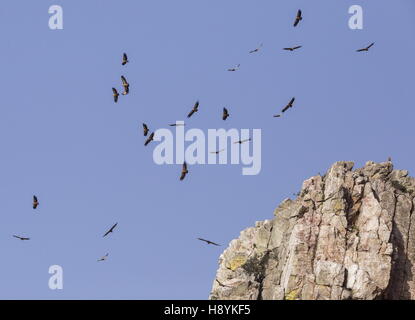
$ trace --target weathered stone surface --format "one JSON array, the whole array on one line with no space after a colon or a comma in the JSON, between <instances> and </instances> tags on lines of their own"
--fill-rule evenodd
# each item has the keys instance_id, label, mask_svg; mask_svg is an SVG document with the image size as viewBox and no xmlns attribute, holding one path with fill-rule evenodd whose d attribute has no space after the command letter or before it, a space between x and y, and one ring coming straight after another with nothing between
<instances>
[{"instance_id":1,"label":"weathered stone surface","mask_svg":"<svg viewBox=\"0 0 415 320\"><path fill-rule=\"evenodd\" d=\"M394 170L391 162L378 163L367 162L364 167L353 171L354 164L350 162L336 162L324 176L315 176L305 181L296 200L285 199L275 211L273 219L255 223L255 227L244 230L238 239L232 241L219 258L219 267L209 299L286 299L290 300L341 299L415 299L415 214L415 179L408 176L408 172L404 170Z\"/></svg>"}]
</instances>

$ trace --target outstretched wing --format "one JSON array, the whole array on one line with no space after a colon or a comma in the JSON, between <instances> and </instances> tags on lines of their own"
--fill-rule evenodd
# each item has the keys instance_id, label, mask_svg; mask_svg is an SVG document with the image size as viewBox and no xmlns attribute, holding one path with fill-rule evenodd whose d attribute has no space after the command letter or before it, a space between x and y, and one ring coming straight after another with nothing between
<instances>
[{"instance_id":1,"label":"outstretched wing","mask_svg":"<svg viewBox=\"0 0 415 320\"><path fill-rule=\"evenodd\" d=\"M143 125L143 130L144 136L147 136L149 130L146 124L144 122Z\"/></svg>"},{"instance_id":2,"label":"outstretched wing","mask_svg":"<svg viewBox=\"0 0 415 320\"><path fill-rule=\"evenodd\" d=\"M228 119L226 118L229 117L229 114L227 109L225 108L223 108L223 114L222 119L224 120Z\"/></svg>"},{"instance_id":3,"label":"outstretched wing","mask_svg":"<svg viewBox=\"0 0 415 320\"><path fill-rule=\"evenodd\" d=\"M144 145L146 146L153 140L154 136L154 132L152 133L151 133L147 140L146 140Z\"/></svg>"},{"instance_id":4,"label":"outstretched wing","mask_svg":"<svg viewBox=\"0 0 415 320\"><path fill-rule=\"evenodd\" d=\"M300 10L298 10L296 18L294 23L294 27L296 27L302 18L302 11Z\"/></svg>"},{"instance_id":5,"label":"outstretched wing","mask_svg":"<svg viewBox=\"0 0 415 320\"><path fill-rule=\"evenodd\" d=\"M188 163L184 162L182 168L181 177L180 175L180 180L183 180L188 172L187 168L187 164Z\"/></svg>"},{"instance_id":6,"label":"outstretched wing","mask_svg":"<svg viewBox=\"0 0 415 320\"><path fill-rule=\"evenodd\" d=\"M189 118L196 112L193 108L187 116Z\"/></svg>"},{"instance_id":7,"label":"outstretched wing","mask_svg":"<svg viewBox=\"0 0 415 320\"><path fill-rule=\"evenodd\" d=\"M121 76L121 81L122 79L123 86L128 86L129 85L125 77L123 76Z\"/></svg>"},{"instance_id":8,"label":"outstretched wing","mask_svg":"<svg viewBox=\"0 0 415 320\"><path fill-rule=\"evenodd\" d=\"M117 102L118 100L118 95L119 97L118 91L114 88L112 88L114 100L114 102Z\"/></svg>"},{"instance_id":9,"label":"outstretched wing","mask_svg":"<svg viewBox=\"0 0 415 320\"><path fill-rule=\"evenodd\" d=\"M124 65L128 62L128 58L126 52L125 54L124 52L123 57L122 65Z\"/></svg>"}]
</instances>

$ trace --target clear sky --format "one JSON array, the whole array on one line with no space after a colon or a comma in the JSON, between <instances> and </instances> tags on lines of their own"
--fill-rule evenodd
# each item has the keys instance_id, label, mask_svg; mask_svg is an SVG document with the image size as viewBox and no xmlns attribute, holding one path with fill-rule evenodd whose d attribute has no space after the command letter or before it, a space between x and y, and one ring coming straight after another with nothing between
<instances>
[{"instance_id":1,"label":"clear sky","mask_svg":"<svg viewBox=\"0 0 415 320\"><path fill-rule=\"evenodd\" d=\"M390 1L274 0L119 0L115 1L4 0L0 12L1 59L0 158L0 298L51 299L207 299L212 285L220 252L243 230L259 220L270 219L276 205L299 190L303 179L327 170L334 161L353 160L358 168L369 160L384 161L391 155L396 168L414 171L414 102L415 1L411 0ZM201 110L188 121L186 128L257 128L262 129L262 172L256 176L242 176L239 165L193 165L185 181L178 181L181 165L159 166L152 161L154 143L145 148L141 128L142 121L155 129L184 118L198 98ZM350 30L348 8L356 3L364 8L364 30ZM48 267L55 264L62 265L64 272L64 290L50 290ZM48 7L55 4L63 7L64 30L49 30ZM131 83L131 93L114 104L110 87L119 87L122 73ZM282 118L272 118L293 96L297 97L295 106ZM298 8L303 10L304 19L296 29L291 26ZM222 247L209 246L196 240L198 236L222 243ZM110 236L102 239L102 234L116 221L119 227ZM226 106L232 115L225 123L221 120L221 109ZM372 42L377 42L367 54L354 51ZM280 48L299 44L304 46L293 54ZM38 195L40 205L36 211L31 208L32 194ZM128 52L130 64L121 66L122 52ZM13 234L28 236L32 239L25 242L12 238ZM261 43L265 45L256 55L247 53ZM242 68L233 74L225 70L239 63ZM95 260L108 252L109 260L99 263Z\"/></svg>"}]
</instances>

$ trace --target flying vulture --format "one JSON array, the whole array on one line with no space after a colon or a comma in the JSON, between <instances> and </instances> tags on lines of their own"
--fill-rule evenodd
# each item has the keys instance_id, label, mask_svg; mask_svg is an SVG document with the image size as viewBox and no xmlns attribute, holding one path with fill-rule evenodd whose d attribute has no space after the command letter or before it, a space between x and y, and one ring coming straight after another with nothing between
<instances>
[{"instance_id":1,"label":"flying vulture","mask_svg":"<svg viewBox=\"0 0 415 320\"><path fill-rule=\"evenodd\" d=\"M123 55L122 61L122 65L126 65L129 61L128 60L127 54L125 52Z\"/></svg>"},{"instance_id":2,"label":"flying vulture","mask_svg":"<svg viewBox=\"0 0 415 320\"><path fill-rule=\"evenodd\" d=\"M114 229L117 225L119 223L116 223L102 236L105 237L110 233L112 233Z\"/></svg>"},{"instance_id":3,"label":"flying vulture","mask_svg":"<svg viewBox=\"0 0 415 320\"><path fill-rule=\"evenodd\" d=\"M282 109L282 113L283 113L289 109L290 107L291 109L295 100L295 97L293 97L287 105Z\"/></svg>"},{"instance_id":4,"label":"flying vulture","mask_svg":"<svg viewBox=\"0 0 415 320\"><path fill-rule=\"evenodd\" d=\"M173 123L175 124L170 124L168 125L174 127L177 126L185 126L185 124L183 123Z\"/></svg>"},{"instance_id":5,"label":"flying vulture","mask_svg":"<svg viewBox=\"0 0 415 320\"><path fill-rule=\"evenodd\" d=\"M148 127L144 122L143 124L143 130L144 136L148 136L147 135L149 131Z\"/></svg>"},{"instance_id":6,"label":"flying vulture","mask_svg":"<svg viewBox=\"0 0 415 320\"><path fill-rule=\"evenodd\" d=\"M262 43L258 46L260 47L255 48L257 49L252 50L249 52L250 54L258 52L262 47L264 45Z\"/></svg>"},{"instance_id":7,"label":"flying vulture","mask_svg":"<svg viewBox=\"0 0 415 320\"><path fill-rule=\"evenodd\" d=\"M364 48L356 50L358 52L365 52L369 51L369 49L375 44L374 42L372 43L368 46Z\"/></svg>"},{"instance_id":8,"label":"flying vulture","mask_svg":"<svg viewBox=\"0 0 415 320\"><path fill-rule=\"evenodd\" d=\"M119 95L118 91L116 90L118 89L112 88L113 94L114 102L117 103Z\"/></svg>"},{"instance_id":9,"label":"flying vulture","mask_svg":"<svg viewBox=\"0 0 415 320\"><path fill-rule=\"evenodd\" d=\"M189 118L196 112L198 111L199 104L199 100L198 102L197 100L193 108L187 116Z\"/></svg>"},{"instance_id":10,"label":"flying vulture","mask_svg":"<svg viewBox=\"0 0 415 320\"><path fill-rule=\"evenodd\" d=\"M228 71L233 72L238 70L240 66L240 64L237 65L237 66L233 68L229 68Z\"/></svg>"},{"instance_id":11,"label":"flying vulture","mask_svg":"<svg viewBox=\"0 0 415 320\"><path fill-rule=\"evenodd\" d=\"M294 27L296 27L303 18L302 17L302 11L300 10L298 10L296 18L294 23Z\"/></svg>"},{"instance_id":12,"label":"flying vulture","mask_svg":"<svg viewBox=\"0 0 415 320\"><path fill-rule=\"evenodd\" d=\"M225 287L231 287L222 283L218 280L216 278L216 282L220 285L218 286Z\"/></svg>"},{"instance_id":13,"label":"flying vulture","mask_svg":"<svg viewBox=\"0 0 415 320\"><path fill-rule=\"evenodd\" d=\"M124 88L124 92L121 94L126 95L129 93L129 84L124 76L121 76L122 84Z\"/></svg>"},{"instance_id":14,"label":"flying vulture","mask_svg":"<svg viewBox=\"0 0 415 320\"><path fill-rule=\"evenodd\" d=\"M233 143L236 144L238 143L241 144L248 141L251 141L251 138L243 140L240 140Z\"/></svg>"},{"instance_id":15,"label":"flying vulture","mask_svg":"<svg viewBox=\"0 0 415 320\"><path fill-rule=\"evenodd\" d=\"M278 115L274 115L273 117L281 117L281 114L276 114Z\"/></svg>"},{"instance_id":16,"label":"flying vulture","mask_svg":"<svg viewBox=\"0 0 415 320\"><path fill-rule=\"evenodd\" d=\"M293 51L298 49L302 47L303 46L294 46L296 47L291 47L283 48L283 50L290 51L292 52Z\"/></svg>"},{"instance_id":17,"label":"flying vulture","mask_svg":"<svg viewBox=\"0 0 415 320\"><path fill-rule=\"evenodd\" d=\"M181 182L184 179L188 172L187 168L187 164L188 163L184 162L182 168L180 179Z\"/></svg>"},{"instance_id":18,"label":"flying vulture","mask_svg":"<svg viewBox=\"0 0 415 320\"><path fill-rule=\"evenodd\" d=\"M146 146L152 141L153 141L154 136L154 132L153 131L145 142L144 146L145 145Z\"/></svg>"},{"instance_id":19,"label":"flying vulture","mask_svg":"<svg viewBox=\"0 0 415 320\"><path fill-rule=\"evenodd\" d=\"M98 262L107 260L107 259L109 255L108 253L102 257L96 261L98 261Z\"/></svg>"},{"instance_id":20,"label":"flying vulture","mask_svg":"<svg viewBox=\"0 0 415 320\"><path fill-rule=\"evenodd\" d=\"M24 241L25 240L30 240L30 238L18 236L16 235L14 235L12 236L16 238Z\"/></svg>"},{"instance_id":21,"label":"flying vulture","mask_svg":"<svg viewBox=\"0 0 415 320\"><path fill-rule=\"evenodd\" d=\"M34 194L33 199L33 209L36 209L38 207L39 203L37 198Z\"/></svg>"},{"instance_id":22,"label":"flying vulture","mask_svg":"<svg viewBox=\"0 0 415 320\"><path fill-rule=\"evenodd\" d=\"M211 244L216 246L220 246L221 245L214 242L201 238L196 238L199 240L208 243L206 244Z\"/></svg>"},{"instance_id":23,"label":"flying vulture","mask_svg":"<svg viewBox=\"0 0 415 320\"><path fill-rule=\"evenodd\" d=\"M221 149L221 150L209 152L212 154L219 154L221 152L225 151L225 149Z\"/></svg>"},{"instance_id":24,"label":"flying vulture","mask_svg":"<svg viewBox=\"0 0 415 320\"><path fill-rule=\"evenodd\" d=\"M223 108L223 112L222 119L225 120L229 117L229 114L227 109L225 108Z\"/></svg>"}]
</instances>

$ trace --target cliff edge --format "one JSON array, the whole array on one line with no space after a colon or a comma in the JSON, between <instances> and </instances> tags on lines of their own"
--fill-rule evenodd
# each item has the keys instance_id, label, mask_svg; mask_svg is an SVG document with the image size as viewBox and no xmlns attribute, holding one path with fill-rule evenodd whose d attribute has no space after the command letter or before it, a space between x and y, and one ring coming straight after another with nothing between
<instances>
[{"instance_id":1,"label":"cliff edge","mask_svg":"<svg viewBox=\"0 0 415 320\"><path fill-rule=\"evenodd\" d=\"M393 170L391 161L381 163L367 162L363 168L353 170L354 162L336 162L324 176L314 176L304 182L296 200L285 199L275 211L273 219L259 222L253 227L242 231L239 238L232 241L219 258L219 266L209 299L317 300L322 299L415 299L415 281L413 277L415 270L415 179L408 176L407 170Z\"/></svg>"}]
</instances>

